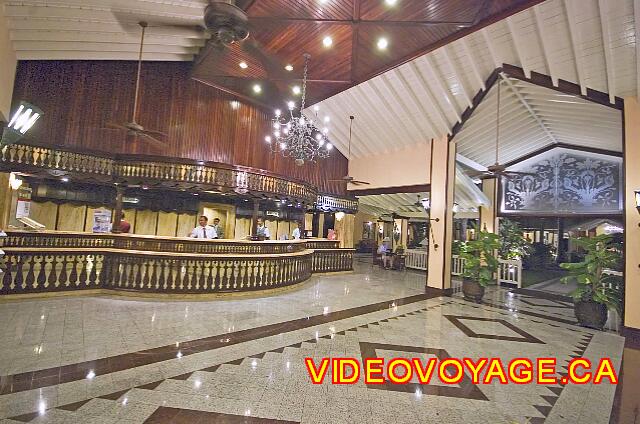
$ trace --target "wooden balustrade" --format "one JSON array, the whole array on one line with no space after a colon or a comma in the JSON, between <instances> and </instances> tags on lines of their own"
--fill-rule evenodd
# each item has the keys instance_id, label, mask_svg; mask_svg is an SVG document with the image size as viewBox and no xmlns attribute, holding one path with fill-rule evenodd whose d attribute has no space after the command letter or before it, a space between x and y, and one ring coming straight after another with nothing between
<instances>
[{"instance_id":1,"label":"wooden balustrade","mask_svg":"<svg viewBox=\"0 0 640 424\"><path fill-rule=\"evenodd\" d=\"M352 270L354 249L338 249L336 241L325 240L275 241L259 242L223 240L191 240L106 234L60 233L30 233L15 231L0 239L5 256L0 258L0 295L37 293L93 289L108 289L154 293L195 294L256 291L287 286L305 281L311 274Z\"/></svg>"},{"instance_id":2,"label":"wooden balustrade","mask_svg":"<svg viewBox=\"0 0 640 424\"><path fill-rule=\"evenodd\" d=\"M99 180L103 182L115 182L135 184L150 184L171 182L177 184L185 183L207 189L234 191L238 193L258 193L276 197L289 199L316 205L317 210L324 211L355 213L358 207L358 199L351 197L320 193L312 185L256 169L209 162L203 164L177 159L171 162L165 161L161 158L120 155L109 157L103 154L78 153L57 148L35 146L23 144L11 144L0 147L0 169L7 171L30 171L34 173L42 172L51 175L74 175L82 179Z\"/></svg>"},{"instance_id":3,"label":"wooden balustrade","mask_svg":"<svg viewBox=\"0 0 640 424\"><path fill-rule=\"evenodd\" d=\"M355 249L325 249L321 250L315 250L312 259L312 273L320 273L344 271L348 271L353 270L353 256L355 252Z\"/></svg>"}]
</instances>

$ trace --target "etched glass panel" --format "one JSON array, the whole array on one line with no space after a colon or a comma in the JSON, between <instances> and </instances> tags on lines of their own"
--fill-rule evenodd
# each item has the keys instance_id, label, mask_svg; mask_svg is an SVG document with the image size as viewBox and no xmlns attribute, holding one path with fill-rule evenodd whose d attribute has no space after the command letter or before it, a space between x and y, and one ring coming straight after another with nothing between
<instances>
[{"instance_id":1,"label":"etched glass panel","mask_svg":"<svg viewBox=\"0 0 640 424\"><path fill-rule=\"evenodd\" d=\"M620 186L622 167L622 158L561 148L556 148L510 167L510 171L530 173L530 175L517 175L502 179L501 213L508 214L551 215L586 214L617 214L622 212L622 193Z\"/></svg>"}]
</instances>

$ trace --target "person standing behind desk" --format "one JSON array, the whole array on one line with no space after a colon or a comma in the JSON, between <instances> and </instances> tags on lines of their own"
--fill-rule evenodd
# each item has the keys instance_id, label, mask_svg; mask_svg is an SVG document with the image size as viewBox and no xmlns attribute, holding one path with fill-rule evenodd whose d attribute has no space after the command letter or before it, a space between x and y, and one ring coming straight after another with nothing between
<instances>
[{"instance_id":1,"label":"person standing behind desk","mask_svg":"<svg viewBox=\"0 0 640 424\"><path fill-rule=\"evenodd\" d=\"M216 238L220 239L224 238L224 232L223 228L219 225L220 223L220 219L216 217L213 221L213 225L212 227L215 231L217 236Z\"/></svg>"},{"instance_id":2,"label":"person standing behind desk","mask_svg":"<svg viewBox=\"0 0 640 424\"><path fill-rule=\"evenodd\" d=\"M261 238L265 240L269 240L270 238L270 234L269 230L264 224L264 222L262 218L258 218L257 222L257 226L256 235Z\"/></svg>"},{"instance_id":3,"label":"person standing behind desk","mask_svg":"<svg viewBox=\"0 0 640 424\"><path fill-rule=\"evenodd\" d=\"M195 227L191 232L190 237L194 238L213 239L217 239L217 234L214 228L208 225L208 218L204 215L199 217L199 226Z\"/></svg>"},{"instance_id":4,"label":"person standing behind desk","mask_svg":"<svg viewBox=\"0 0 640 424\"><path fill-rule=\"evenodd\" d=\"M299 223L295 223L296 226L292 233L292 238L295 240L301 239L301 234L300 225Z\"/></svg>"}]
</instances>

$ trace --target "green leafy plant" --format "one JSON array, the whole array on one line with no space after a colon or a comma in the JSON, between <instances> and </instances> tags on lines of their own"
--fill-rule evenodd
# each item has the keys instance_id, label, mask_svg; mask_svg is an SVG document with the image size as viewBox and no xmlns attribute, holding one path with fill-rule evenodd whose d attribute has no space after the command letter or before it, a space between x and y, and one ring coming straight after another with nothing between
<instances>
[{"instance_id":1,"label":"green leafy plant","mask_svg":"<svg viewBox=\"0 0 640 424\"><path fill-rule=\"evenodd\" d=\"M478 232L475 240L467 241L461 248L460 255L465 261L463 276L464 277L477 282L484 288L492 281L494 281L494 274L498 271L499 262L496 253L501 248L500 236L486 231Z\"/></svg>"},{"instance_id":2,"label":"green leafy plant","mask_svg":"<svg viewBox=\"0 0 640 424\"><path fill-rule=\"evenodd\" d=\"M452 255L458 255L461 253L462 249L466 242L459 240L454 240L452 244Z\"/></svg>"},{"instance_id":3,"label":"green leafy plant","mask_svg":"<svg viewBox=\"0 0 640 424\"><path fill-rule=\"evenodd\" d=\"M518 223L505 218L500 220L499 233L502 244L499 253L499 257L506 260L521 259L529 255L533 249L531 243L525 239L521 228Z\"/></svg>"},{"instance_id":4,"label":"green leafy plant","mask_svg":"<svg viewBox=\"0 0 640 424\"><path fill-rule=\"evenodd\" d=\"M591 301L607 305L608 308L613 309L621 313L623 296L622 287L618 277L602 272L608 269L614 270L619 269L622 257L621 251L614 241L611 235L605 234L599 236L574 239L575 244L583 248L586 253L582 262L574 263L562 263L560 267L569 271L570 275L562 278L561 282L566 283L575 280L578 286L570 295L577 301Z\"/></svg>"}]
</instances>

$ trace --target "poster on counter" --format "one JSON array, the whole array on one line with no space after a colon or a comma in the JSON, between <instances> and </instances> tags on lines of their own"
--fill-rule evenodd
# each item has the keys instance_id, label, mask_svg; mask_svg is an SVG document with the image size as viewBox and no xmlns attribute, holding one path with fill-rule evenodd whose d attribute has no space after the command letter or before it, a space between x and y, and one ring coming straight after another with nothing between
<instances>
[{"instance_id":1,"label":"poster on counter","mask_svg":"<svg viewBox=\"0 0 640 424\"><path fill-rule=\"evenodd\" d=\"M31 196L32 192L31 188L27 187L21 187L18 191L17 196L16 219L23 218L28 218L30 214L31 204Z\"/></svg>"},{"instance_id":2,"label":"poster on counter","mask_svg":"<svg viewBox=\"0 0 640 424\"><path fill-rule=\"evenodd\" d=\"M110 232L111 228L111 211L107 209L95 209L93 216L93 224L92 231L95 233L106 233Z\"/></svg>"}]
</instances>

